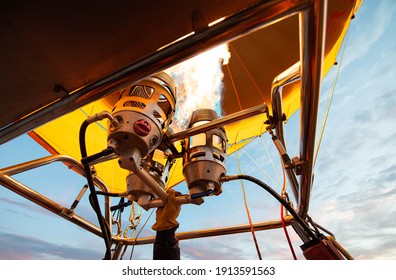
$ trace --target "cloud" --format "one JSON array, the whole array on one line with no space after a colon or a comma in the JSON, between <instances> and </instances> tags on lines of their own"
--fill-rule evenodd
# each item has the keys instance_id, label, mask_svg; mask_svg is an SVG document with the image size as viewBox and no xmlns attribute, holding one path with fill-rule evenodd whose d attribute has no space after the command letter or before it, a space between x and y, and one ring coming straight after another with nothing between
<instances>
[{"instance_id":1,"label":"cloud","mask_svg":"<svg viewBox=\"0 0 396 280\"><path fill-rule=\"evenodd\" d=\"M17 215L21 215L26 218L40 222L44 222L48 217L50 222L54 222L58 219L57 215L47 210L42 207L31 202L27 200L20 202L17 200L5 197L0 197L0 201L3 206L7 205L9 206L5 210L12 214L16 219ZM97 217L93 209L86 205L79 204L74 213L90 222L99 226L98 223ZM46 216L47 218L43 219L42 215ZM27 220L21 219L25 221Z\"/></svg>"},{"instance_id":2,"label":"cloud","mask_svg":"<svg viewBox=\"0 0 396 280\"><path fill-rule=\"evenodd\" d=\"M389 25L394 15L396 10L396 4L392 1L380 1L375 7L377 8L373 11L371 6L365 6L364 1L362 7L357 14L357 17L369 21L367 24L361 24L354 26L354 21L352 21L352 28L356 28L356 36L349 38L354 41L353 43L353 51L345 58L343 63L345 67L350 64L354 61L362 58L371 50L373 45L384 35L386 29Z\"/></svg>"},{"instance_id":3,"label":"cloud","mask_svg":"<svg viewBox=\"0 0 396 280\"><path fill-rule=\"evenodd\" d=\"M89 260L96 260L102 259L104 254L105 253L85 248L77 248L62 244L54 244L35 237L4 232L5 231L0 231L0 247L2 248L0 251L0 259L5 260L26 260L41 259L46 260L51 259L70 260L68 259Z\"/></svg>"},{"instance_id":4,"label":"cloud","mask_svg":"<svg viewBox=\"0 0 396 280\"><path fill-rule=\"evenodd\" d=\"M181 249L182 259L199 260L209 260L222 259L226 260L235 259L244 259L246 253L239 248L237 248L231 244L225 244L217 238L209 238L206 240L196 240L182 241L180 244Z\"/></svg>"},{"instance_id":5,"label":"cloud","mask_svg":"<svg viewBox=\"0 0 396 280\"><path fill-rule=\"evenodd\" d=\"M376 93L375 91L375 99L374 97L372 108L373 122L384 121L389 124L393 124L393 122L396 117L396 110L394 109L396 105L396 88L395 86L382 92L380 87ZM375 110L376 108L380 108L380 110ZM396 58L395 61L396 64Z\"/></svg>"},{"instance_id":6,"label":"cloud","mask_svg":"<svg viewBox=\"0 0 396 280\"><path fill-rule=\"evenodd\" d=\"M12 207L12 209L7 209L17 213L22 214L22 212L17 212L15 206L16 206L23 209L28 211L28 213L31 212L37 212L41 214L49 215L53 215L50 212L36 205L31 203L30 201L20 202L16 200L5 197L0 197L0 202L4 205L8 205ZM26 215L26 213L23 213L28 217L33 218L31 215Z\"/></svg>"},{"instance_id":7,"label":"cloud","mask_svg":"<svg viewBox=\"0 0 396 280\"><path fill-rule=\"evenodd\" d=\"M332 189L328 188L331 183L326 183L325 179L318 189L319 194L328 192L328 196L324 199L317 199L321 195L313 197L311 205L311 216L313 216L314 220L327 227L336 234L337 239L341 240L341 244L358 259L373 259L396 258L396 252L387 251L385 254L381 249L384 243L395 248L396 244L394 237L396 230L393 220L395 209L394 202L396 199L396 191L395 184L396 172L393 171L394 166L374 165L373 170L367 171L363 170L361 177L353 177L347 181L342 181ZM378 162L380 158L374 160Z\"/></svg>"},{"instance_id":8,"label":"cloud","mask_svg":"<svg viewBox=\"0 0 396 280\"><path fill-rule=\"evenodd\" d=\"M182 259L201 260L214 260L218 259L225 260L257 260L258 256L252 237L251 232L247 233L215 237L194 240L182 240L180 248L181 246ZM266 257L272 258L274 252L269 253L271 250L267 246L269 242L263 242L264 239L258 237L260 251L267 251ZM272 240L270 244L274 242L273 238ZM281 239L278 235L277 239ZM259 233L255 232L257 236ZM267 241L271 239L266 239Z\"/></svg>"}]
</instances>

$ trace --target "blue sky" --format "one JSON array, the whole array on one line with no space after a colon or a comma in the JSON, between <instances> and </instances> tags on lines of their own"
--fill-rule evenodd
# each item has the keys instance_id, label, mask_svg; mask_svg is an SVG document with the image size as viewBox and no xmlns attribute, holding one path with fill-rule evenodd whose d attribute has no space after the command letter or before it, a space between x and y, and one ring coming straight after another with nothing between
<instances>
[{"instance_id":1,"label":"blue sky","mask_svg":"<svg viewBox=\"0 0 396 280\"><path fill-rule=\"evenodd\" d=\"M396 213L396 156L396 127L394 123L396 116L396 67L396 39L394 35L396 28L396 3L392 1L375 1L365 0L352 23L329 116L315 167L315 177L309 213L314 220L334 233L341 244L357 259L396 259L396 224L393 219ZM104 244L102 240L0 186L0 259L101 259L104 254ZM179 218L180 231L247 223L240 182L223 184L223 192L220 196L208 198L202 206L184 205ZM237 235L181 241L182 259L258 259L250 233ZM15 176L15 178L64 205L70 205L86 181L61 164L57 164ZM279 167L279 158L268 135L263 135L238 153L242 172L259 178L278 191L282 183L272 165ZM46 151L27 136L24 135L0 146L0 168L47 155ZM244 182L249 208L254 222L279 219L279 203L255 185ZM256 232L263 259L292 259L283 231L279 230ZM288 149L291 156L295 155L299 128L298 112L286 124ZM334 67L323 83L321 112L323 112L336 69ZM133 259L151 259L152 245L135 247ZM80 215L92 221L97 221L94 214L87 202L83 201L77 210ZM239 174L235 154L228 158L227 174ZM289 229L295 250L299 259L303 259L300 248L301 240ZM147 227L142 230L141 236L152 235L153 215ZM176 188L186 193L185 185L181 185ZM143 220L150 214L144 213ZM129 258L129 250L124 257ZM259 165L252 161L252 156Z\"/></svg>"}]
</instances>

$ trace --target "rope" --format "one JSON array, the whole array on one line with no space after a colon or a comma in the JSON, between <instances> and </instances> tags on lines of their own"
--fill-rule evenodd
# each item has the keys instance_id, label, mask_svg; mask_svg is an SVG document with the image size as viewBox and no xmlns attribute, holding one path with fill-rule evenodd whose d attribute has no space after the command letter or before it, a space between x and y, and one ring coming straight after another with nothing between
<instances>
[{"instance_id":1,"label":"rope","mask_svg":"<svg viewBox=\"0 0 396 280\"><path fill-rule=\"evenodd\" d=\"M335 90L339 75L341 67L342 62L344 55L347 43L350 26L350 24L347 30L344 41L342 52L341 54L340 61L338 64L338 68L332 90L330 97L330 98L322 126L319 138L318 145L316 149L314 160L314 166L316 163L316 161L319 151L322 140L329 115L330 110L333 99L335 92Z\"/></svg>"},{"instance_id":2,"label":"rope","mask_svg":"<svg viewBox=\"0 0 396 280\"><path fill-rule=\"evenodd\" d=\"M240 110L242 110L242 107L241 102L239 98L238 91L237 91L235 83L233 78L229 67L227 63L227 69L232 83L233 87L237 100Z\"/></svg>"},{"instance_id":3,"label":"rope","mask_svg":"<svg viewBox=\"0 0 396 280\"><path fill-rule=\"evenodd\" d=\"M265 170L261 165L259 165L255 159L242 147L241 149L252 161L268 178L272 180L272 181L275 185L279 186L279 183L274 180Z\"/></svg>"},{"instance_id":4,"label":"rope","mask_svg":"<svg viewBox=\"0 0 396 280\"><path fill-rule=\"evenodd\" d=\"M230 43L229 45L235 54L238 60L248 75L253 84L261 96L263 100L264 103L265 101L265 100L264 96L259 87L253 78L251 74L244 63L243 62L240 57L238 53L235 49Z\"/></svg>"},{"instance_id":5,"label":"rope","mask_svg":"<svg viewBox=\"0 0 396 280\"><path fill-rule=\"evenodd\" d=\"M269 152L268 148L262 136L261 139L261 140L264 146L269 159L271 160L271 163L274 170L276 174L277 179L278 177L279 182L281 181L279 177L278 171L275 166L273 159Z\"/></svg>"},{"instance_id":6,"label":"rope","mask_svg":"<svg viewBox=\"0 0 396 280\"><path fill-rule=\"evenodd\" d=\"M245 188L242 180L240 180L243 194L244 200L245 209L246 211L252 235L255 246L259 259L262 260L261 252L260 251L256 237L252 221L250 213L247 202ZM236 161L237 159L239 173L241 173L241 169L240 162L238 154L238 150L236 150ZM235 137L235 143L239 134L239 130Z\"/></svg>"},{"instance_id":7,"label":"rope","mask_svg":"<svg viewBox=\"0 0 396 280\"><path fill-rule=\"evenodd\" d=\"M249 223L253 239L258 256L261 261L262 259L262 258L258 243L256 237L252 221L248 205L246 197L246 194L243 182L244 181L240 180L243 194L244 202L245 207L248 218ZM240 174L241 172L241 170L240 163L238 155L238 150L236 153L236 157L238 164L238 168Z\"/></svg>"},{"instance_id":8,"label":"rope","mask_svg":"<svg viewBox=\"0 0 396 280\"><path fill-rule=\"evenodd\" d=\"M125 229L123 235L126 239L128 236L128 232L131 228L131 238L134 238L136 231L137 226L140 224L142 214L136 214L135 203L132 203L130 212L128 220L129 220L130 224ZM127 246L124 246L124 249L122 253L121 254L120 259L122 259L127 249Z\"/></svg>"},{"instance_id":9,"label":"rope","mask_svg":"<svg viewBox=\"0 0 396 280\"><path fill-rule=\"evenodd\" d=\"M291 252L294 260L297 260L297 258L291 242L286 226L284 216L284 207L281 203L280 207L280 211L282 226L284 230L287 241ZM285 199L286 197L286 176L284 168L283 171L283 185L281 195L282 193L282 198Z\"/></svg>"},{"instance_id":10,"label":"rope","mask_svg":"<svg viewBox=\"0 0 396 280\"><path fill-rule=\"evenodd\" d=\"M136 235L135 239L136 241L138 237L147 224L151 217L154 212L155 208L153 208L150 213L148 217L143 225L139 231ZM135 245L133 245L131 251L130 255L130 259L131 261L133 256Z\"/></svg>"}]
</instances>

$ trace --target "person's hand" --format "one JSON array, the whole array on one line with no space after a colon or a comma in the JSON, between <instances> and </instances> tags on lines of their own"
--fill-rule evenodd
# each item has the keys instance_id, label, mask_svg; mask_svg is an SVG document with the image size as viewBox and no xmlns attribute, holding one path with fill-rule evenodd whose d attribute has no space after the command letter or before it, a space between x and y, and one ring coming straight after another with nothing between
<instances>
[{"instance_id":1,"label":"person's hand","mask_svg":"<svg viewBox=\"0 0 396 280\"><path fill-rule=\"evenodd\" d=\"M174 190L173 189L169 189L168 191L167 189L168 198L166 203L164 207L158 208L156 212L156 221L154 225L152 227L153 230L157 231L161 231L174 228L175 227L179 225L179 224L176 220L179 214L181 209L180 205L176 200L176 194Z\"/></svg>"}]
</instances>

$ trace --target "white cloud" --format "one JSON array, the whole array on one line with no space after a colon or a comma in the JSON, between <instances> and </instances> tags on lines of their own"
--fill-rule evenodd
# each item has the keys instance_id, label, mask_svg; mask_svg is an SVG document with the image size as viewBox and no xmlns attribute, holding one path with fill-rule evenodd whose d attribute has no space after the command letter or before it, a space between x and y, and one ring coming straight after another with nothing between
<instances>
[{"instance_id":1,"label":"white cloud","mask_svg":"<svg viewBox=\"0 0 396 280\"><path fill-rule=\"evenodd\" d=\"M41 239L29 236L13 234L0 231L0 245L2 249L0 252L0 259L14 260L53 259L77 259L81 260L86 259L99 259L103 257L102 252L100 252L86 248L77 248L66 245L50 243ZM15 242L16 239L19 242Z\"/></svg>"},{"instance_id":2,"label":"white cloud","mask_svg":"<svg viewBox=\"0 0 396 280\"><path fill-rule=\"evenodd\" d=\"M353 26L354 22L353 20L352 23L353 28L356 28L356 36L349 39L353 41L353 51L350 51L350 55L345 58L343 63L345 67L356 60L364 57L375 43L383 36L386 29L391 22L395 14L396 9L396 5L394 1L379 1L374 5L366 6L364 1L361 9L357 12L357 17L361 17L368 21L368 24ZM375 10L371 9L375 5Z\"/></svg>"}]
</instances>

